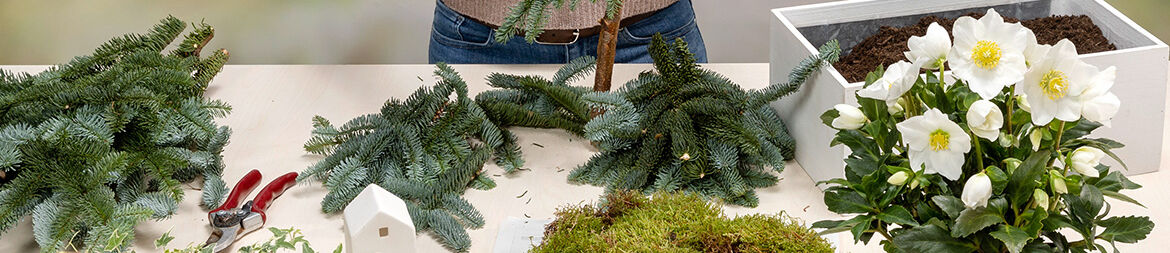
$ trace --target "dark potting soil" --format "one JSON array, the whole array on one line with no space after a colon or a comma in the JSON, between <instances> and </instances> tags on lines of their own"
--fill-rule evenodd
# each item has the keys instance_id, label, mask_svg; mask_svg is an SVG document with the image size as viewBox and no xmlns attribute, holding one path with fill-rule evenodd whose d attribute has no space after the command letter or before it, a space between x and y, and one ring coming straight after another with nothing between
<instances>
[{"instance_id":1,"label":"dark potting soil","mask_svg":"<svg viewBox=\"0 0 1170 253\"><path fill-rule=\"evenodd\" d=\"M933 16L927 16L922 18L914 25L903 27L882 26L877 33L868 37L854 47L850 53L842 57L834 66L849 82L859 82L864 81L867 74L880 66L885 66L905 59L903 52L908 51L907 41L912 36L923 36L931 23L936 22L945 28L949 33L955 20ZM1035 33L1038 43L1052 45L1056 44L1059 40L1067 38L1075 44L1079 54L1083 54L1114 50L1117 48L1105 38L1099 27L1097 27L1087 15L1077 16L1053 16L1022 21L1022 25L1030 29ZM964 15L979 19L984 13L970 13ZM1005 22L1020 22L1016 18L1004 17Z\"/></svg>"}]
</instances>

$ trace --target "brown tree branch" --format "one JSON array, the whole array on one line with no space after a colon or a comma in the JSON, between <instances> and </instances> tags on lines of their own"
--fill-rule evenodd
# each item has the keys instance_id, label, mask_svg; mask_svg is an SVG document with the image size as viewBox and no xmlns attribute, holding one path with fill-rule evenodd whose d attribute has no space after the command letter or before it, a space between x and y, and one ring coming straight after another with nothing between
<instances>
[{"instance_id":1,"label":"brown tree branch","mask_svg":"<svg viewBox=\"0 0 1170 253\"><path fill-rule=\"evenodd\" d=\"M595 78L594 91L609 91L611 87L614 63L615 59L617 38L620 27L621 19L621 8L620 4L616 9L612 19L604 17L599 21L602 27L599 37L597 52L597 65L595 73ZM604 113L601 109L595 109L591 111L591 118L592 118Z\"/></svg>"}]
</instances>

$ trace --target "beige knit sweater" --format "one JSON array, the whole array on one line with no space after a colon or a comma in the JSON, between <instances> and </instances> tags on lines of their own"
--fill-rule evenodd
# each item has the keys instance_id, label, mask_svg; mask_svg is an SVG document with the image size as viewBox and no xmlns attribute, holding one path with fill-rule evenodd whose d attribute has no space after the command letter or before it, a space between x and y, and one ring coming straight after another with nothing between
<instances>
[{"instance_id":1,"label":"beige knit sweater","mask_svg":"<svg viewBox=\"0 0 1170 253\"><path fill-rule=\"evenodd\" d=\"M545 29L570 29L587 28L599 25L599 20L604 14L605 10L604 1L580 0L575 10L570 11L567 7L550 9L550 13L548 23ZM450 8L466 16L494 25L500 25L508 14L509 8L521 0L442 0ZM676 2L678 0L625 0L622 10L622 16L627 17L660 10Z\"/></svg>"}]
</instances>

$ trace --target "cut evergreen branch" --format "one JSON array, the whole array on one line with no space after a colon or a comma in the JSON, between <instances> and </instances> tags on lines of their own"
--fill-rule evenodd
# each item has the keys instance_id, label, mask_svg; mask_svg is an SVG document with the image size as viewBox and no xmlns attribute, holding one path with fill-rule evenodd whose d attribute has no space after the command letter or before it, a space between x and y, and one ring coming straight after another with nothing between
<instances>
[{"instance_id":1,"label":"cut evergreen branch","mask_svg":"<svg viewBox=\"0 0 1170 253\"><path fill-rule=\"evenodd\" d=\"M719 74L699 68L682 39L669 44L656 35L650 47L656 71L643 73L615 92L591 92L586 88L568 86L565 82L551 81L538 77L493 74L488 81L493 86L507 89L483 93L477 98L492 118L502 126L518 126L565 129L595 142L602 151L569 175L571 181L607 186L607 190L638 190L647 193L658 191L681 191L696 192L737 205L756 206L758 202L754 189L774 185L779 179L766 168L779 172L793 155L794 141L789 135L777 112L768 103L793 92L817 70L837 60L839 49L835 41L822 46L819 54L804 60L793 72L788 83L775 84L761 90L746 91ZM587 58L573 61L562 69L553 80L571 80L574 74L579 74L591 60ZM590 120L587 115L590 110L604 109L604 114Z\"/></svg>"},{"instance_id":2,"label":"cut evergreen branch","mask_svg":"<svg viewBox=\"0 0 1170 253\"><path fill-rule=\"evenodd\" d=\"M477 95L476 100L492 121L501 126L516 126L542 128L558 128L567 130L578 135L583 135L583 127L589 120L590 109L578 99L581 95L590 91L589 88L570 86L569 84L585 77L595 66L594 58L586 56L572 60L555 73L551 80L538 76L522 76L494 73L488 76L487 81L490 86L500 88L486 91Z\"/></svg>"},{"instance_id":3,"label":"cut evergreen branch","mask_svg":"<svg viewBox=\"0 0 1170 253\"><path fill-rule=\"evenodd\" d=\"M483 216L461 195L468 187L485 190L495 187L495 183L483 169L484 164L494 155L496 164L508 172L518 170L523 164L515 138L510 132L496 126L468 95L466 83L452 68L440 62L434 74L440 79L433 87L421 87L405 100L392 99L386 103L379 113L358 117L339 127L334 126L327 120L319 116L313 119L314 125L313 136L305 145L306 151L327 156L299 176L298 181L313 180L322 181L329 192L322 201L322 210L327 213L341 212L368 184L376 184L405 200L417 232L430 231L447 247L456 251L467 251L471 244L464 228L481 228L484 223Z\"/></svg>"},{"instance_id":4,"label":"cut evergreen branch","mask_svg":"<svg viewBox=\"0 0 1170 253\"><path fill-rule=\"evenodd\" d=\"M221 49L202 59L200 52L213 35L213 29L205 24L196 24L174 51L163 52L188 26L174 17L167 17L145 34L133 34L117 37L99 47L90 55L76 57L70 62L34 75L0 71L0 169L8 179L0 182L0 231L22 233L26 231L9 231L13 225L27 215L32 215L33 235L43 253L70 250L105 252L125 250L134 241L136 224L147 219L165 219L174 214L183 196L181 184L202 176L210 185L203 187L202 203L206 206L217 206L227 192L220 177L224 165L221 153L231 133L226 126L218 126L212 119L225 116L232 108L223 102L203 98L205 88L227 60L227 52Z\"/></svg>"},{"instance_id":5,"label":"cut evergreen branch","mask_svg":"<svg viewBox=\"0 0 1170 253\"><path fill-rule=\"evenodd\" d=\"M719 204L706 201L698 195L677 193L671 194L659 193L649 197L634 192L621 191L605 195L603 204L563 207L556 212L557 218L547 228L543 241L530 252L770 252L833 252L832 246L815 232L786 215L750 215L731 218L723 215Z\"/></svg>"}]
</instances>

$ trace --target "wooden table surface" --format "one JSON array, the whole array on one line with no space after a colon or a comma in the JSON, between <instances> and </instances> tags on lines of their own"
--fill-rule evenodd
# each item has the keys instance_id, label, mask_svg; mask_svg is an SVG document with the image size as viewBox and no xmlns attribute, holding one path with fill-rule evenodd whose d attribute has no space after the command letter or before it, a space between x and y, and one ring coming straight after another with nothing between
<instances>
[{"instance_id":1,"label":"wooden table surface","mask_svg":"<svg viewBox=\"0 0 1170 253\"><path fill-rule=\"evenodd\" d=\"M210 85L207 96L230 103L234 109L229 116L217 121L232 128L233 136L224 153L227 168L223 178L231 186L251 168L259 169L269 179L290 171L301 171L322 158L303 151L302 146L310 135L312 117L319 114L338 124L360 115L377 112L385 101L391 97L404 98L419 87L434 84L432 65L229 65ZM483 215L487 223L482 229L468 231L472 241L471 252L491 252L501 223L507 217L551 218L556 208L564 205L595 202L604 189L595 186L571 184L566 179L570 170L583 163L597 151L584 140L561 130L512 128L518 135L528 170L495 178L499 186L488 191L468 190L465 196ZM343 220L340 214L328 215L320 212L320 201L327 191L318 183L295 186L272 204L266 227L298 227L318 250L330 250L344 241ZM757 190L760 200L758 208L730 206L723 208L728 215L785 212L808 223L824 219L839 219L843 217L828 211L822 200L822 193L797 162L789 162L777 185ZM1113 215L1149 215L1156 224L1149 238L1136 245L1121 245L1121 250L1128 252L1159 252L1170 247L1170 197L1170 172L1164 171L1130 177L1145 188L1127 193L1149 208L1111 200ZM137 240L133 249L139 252L158 252L152 242L168 230L175 237L170 246L177 247L192 243L202 243L211 231L207 224L205 211L198 207L199 191L191 183L177 213L168 220L143 222L137 228ZM466 81L472 94L486 90L485 77L494 72L550 76L560 66L554 65L453 65ZM720 73L748 89L763 88L768 82L768 63L706 64L705 67ZM29 217L0 237L0 252L34 252L38 249L32 237ZM830 236L844 244L838 246L840 252L879 252L876 240L868 245L852 245L852 236L846 232ZM644 64L620 64L615 66L614 83L621 83L652 67ZM418 252L448 252L428 234L418 235ZM260 231L243 237L232 249L269 238L269 232ZM38 72L48 66L0 66L9 71ZM486 165L489 174L504 174L493 163ZM575 85L589 85L590 79ZM515 198L527 191L523 198Z\"/></svg>"}]
</instances>

